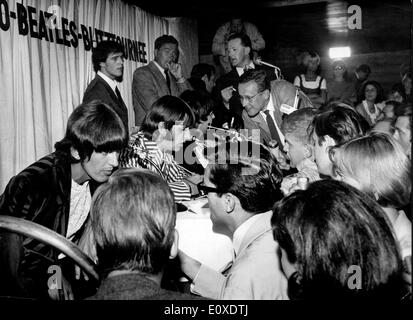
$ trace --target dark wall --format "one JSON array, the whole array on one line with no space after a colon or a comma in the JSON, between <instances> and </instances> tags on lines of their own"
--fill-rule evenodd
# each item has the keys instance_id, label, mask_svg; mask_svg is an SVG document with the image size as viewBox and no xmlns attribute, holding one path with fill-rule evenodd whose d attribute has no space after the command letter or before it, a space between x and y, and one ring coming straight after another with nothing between
<instances>
[{"instance_id":1,"label":"dark wall","mask_svg":"<svg viewBox=\"0 0 413 320\"><path fill-rule=\"evenodd\" d=\"M256 6L252 5L240 12L246 20L256 24L266 40L266 49L261 54L263 58L280 66L286 79L291 81L299 69L297 58L303 50L315 50L322 58L324 75L329 76L330 72L329 67L328 48L332 46L347 45L352 48L352 57L347 60L350 71L354 70L359 63L368 63L373 69L372 77L382 82L386 89L399 80L400 65L410 63L410 26L411 4L409 0L396 1L356 1L346 2L342 1L313 3L301 5L274 7L262 3ZM229 20L231 16L229 13L223 12L212 17L208 15L202 16L198 19L200 55L210 55L212 40L216 30L221 24ZM350 30L347 26L347 20L352 15L347 12L348 5L360 5L362 12L362 30Z\"/></svg>"}]
</instances>

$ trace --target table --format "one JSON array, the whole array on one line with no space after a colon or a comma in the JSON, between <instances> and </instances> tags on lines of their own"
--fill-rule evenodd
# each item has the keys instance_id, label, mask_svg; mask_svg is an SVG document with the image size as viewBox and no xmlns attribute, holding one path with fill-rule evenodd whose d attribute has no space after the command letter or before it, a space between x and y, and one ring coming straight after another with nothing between
<instances>
[{"instance_id":1,"label":"table","mask_svg":"<svg viewBox=\"0 0 413 320\"><path fill-rule=\"evenodd\" d=\"M232 242L229 237L216 233L212 231L212 223L210 219L210 212L207 206L208 201L207 198L200 199L182 202L190 209L186 211L177 213L176 228L179 234L179 249L195 259L217 271L222 271L233 258L233 247Z\"/></svg>"}]
</instances>

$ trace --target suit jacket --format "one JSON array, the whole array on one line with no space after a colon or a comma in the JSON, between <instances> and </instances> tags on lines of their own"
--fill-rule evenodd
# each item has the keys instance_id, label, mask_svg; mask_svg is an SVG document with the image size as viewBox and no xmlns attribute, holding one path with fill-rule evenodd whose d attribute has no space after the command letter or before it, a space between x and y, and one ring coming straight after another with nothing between
<instances>
[{"instance_id":1,"label":"suit jacket","mask_svg":"<svg viewBox=\"0 0 413 320\"><path fill-rule=\"evenodd\" d=\"M287 280L280 267L281 263L277 253L278 247L278 243L274 241L271 224L272 210L262 214L259 219L250 227L242 241L238 254L228 272L224 275L203 265L201 267L194 281L194 291L205 297L215 299L263 300L288 299L287 290Z\"/></svg>"},{"instance_id":2,"label":"suit jacket","mask_svg":"<svg viewBox=\"0 0 413 320\"><path fill-rule=\"evenodd\" d=\"M260 130L260 142L268 145L269 140L272 140L269 128L266 119L259 113L254 117L250 117L244 109L242 115L244 123L244 127L250 131L254 129L256 130ZM275 122L279 129L281 129L282 119L282 114L277 103L278 100L273 89L275 85L275 82L271 82L271 95L275 110L274 113ZM249 135L253 134L254 133L249 132Z\"/></svg>"},{"instance_id":3,"label":"suit jacket","mask_svg":"<svg viewBox=\"0 0 413 320\"><path fill-rule=\"evenodd\" d=\"M219 119L221 114L223 115L222 123L230 121L230 117L234 117L234 121L236 122L236 128L244 128L242 112L243 112L243 108L238 92L234 92L233 95L229 101L229 112L219 110L214 113L218 114L217 119ZM222 103L218 106L220 109L224 108L227 110L223 104L222 99L221 92L225 87L233 86L237 91L240 77L235 67L229 72L222 76L217 80L214 95L217 100ZM260 70L265 70L270 81L275 79L276 77L273 69L265 68L261 66L255 66L255 69ZM217 123L217 127L222 125L221 123ZM215 120L217 122L220 120Z\"/></svg>"},{"instance_id":4,"label":"suit jacket","mask_svg":"<svg viewBox=\"0 0 413 320\"><path fill-rule=\"evenodd\" d=\"M89 300L198 300L202 298L193 295L162 289L159 285L152 280L145 277L145 275L137 273L128 273L109 277L103 280L96 294L86 299Z\"/></svg>"},{"instance_id":5,"label":"suit jacket","mask_svg":"<svg viewBox=\"0 0 413 320\"><path fill-rule=\"evenodd\" d=\"M29 220L42 225L66 237L70 207L71 175L71 169L70 162L57 155L55 152L46 156L28 167L11 179L0 197L0 214L13 216ZM1 283L0 290L8 294L20 296L38 296L39 292L47 290L47 279L50 275L46 269L51 265L56 264L58 252L50 247L30 238L24 238L15 234L0 232L0 271Z\"/></svg>"},{"instance_id":6,"label":"suit jacket","mask_svg":"<svg viewBox=\"0 0 413 320\"><path fill-rule=\"evenodd\" d=\"M184 91L191 88L190 84L186 81L182 83L178 83L174 76L169 72L171 92L169 93L165 77L153 61L152 61L147 65L143 66L136 69L133 74L132 93L133 104L135 115L135 125L140 126L146 114L150 109L153 103L159 98L166 95L179 96Z\"/></svg>"},{"instance_id":7,"label":"suit jacket","mask_svg":"<svg viewBox=\"0 0 413 320\"><path fill-rule=\"evenodd\" d=\"M127 131L129 130L128 117L128 110L122 98L119 100L117 96L108 83L102 78L98 75L97 75L88 86L84 94L83 103L87 103L93 100L100 100L105 103L112 107L113 110L119 115L121 119L124 124Z\"/></svg>"}]
</instances>

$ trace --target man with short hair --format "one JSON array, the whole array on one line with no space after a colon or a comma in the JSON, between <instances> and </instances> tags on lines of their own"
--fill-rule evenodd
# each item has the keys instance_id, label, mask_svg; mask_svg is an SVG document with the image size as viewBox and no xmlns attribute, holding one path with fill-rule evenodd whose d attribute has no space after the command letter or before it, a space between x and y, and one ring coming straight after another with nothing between
<instances>
[{"instance_id":1,"label":"man with short hair","mask_svg":"<svg viewBox=\"0 0 413 320\"><path fill-rule=\"evenodd\" d=\"M113 41L102 41L93 49L92 56L92 60L95 73L96 71L96 76L88 86L84 94L83 103L88 103L94 100L99 100L109 105L121 118L126 129L128 130L129 126L128 121L128 110L121 96L118 86L123 79L124 64L123 49L121 45Z\"/></svg>"},{"instance_id":2,"label":"man with short hair","mask_svg":"<svg viewBox=\"0 0 413 320\"><path fill-rule=\"evenodd\" d=\"M97 256L103 277L102 282L96 294L88 299L97 300L180 300L193 299L198 297L162 289L161 282L163 274L169 259L174 259L178 253L178 235L175 229L176 219L174 196L167 183L158 175L146 169L122 168L115 172L106 184L102 185L94 194L91 210L91 224L96 245Z\"/></svg>"},{"instance_id":3,"label":"man with short hair","mask_svg":"<svg viewBox=\"0 0 413 320\"><path fill-rule=\"evenodd\" d=\"M193 88L198 91L206 91L211 94L213 88L215 85L216 76L215 72L215 68L211 65L204 63L200 63L193 66L190 79L188 80Z\"/></svg>"},{"instance_id":4,"label":"man with short hair","mask_svg":"<svg viewBox=\"0 0 413 320\"><path fill-rule=\"evenodd\" d=\"M272 214L271 209L276 201L280 200L283 196L280 190L280 185L282 178L281 172L269 150L263 146L249 142L229 143L215 154L214 161L207 166L204 177L204 185L200 185L199 189L207 193L213 230L218 233L224 234L232 239L235 257L232 266L227 267L222 273L213 270L182 252L179 253L182 270L193 282L193 292L208 298L217 299L262 300L287 299L287 283L284 275L280 268L280 260L277 254L278 244L272 237L272 231L270 221Z\"/></svg>"},{"instance_id":5,"label":"man with short hair","mask_svg":"<svg viewBox=\"0 0 413 320\"><path fill-rule=\"evenodd\" d=\"M394 138L401 144L407 155L411 158L411 132L412 110L412 106L409 102L405 104L401 104L398 108L395 109L394 134Z\"/></svg>"},{"instance_id":6,"label":"man with short hair","mask_svg":"<svg viewBox=\"0 0 413 320\"><path fill-rule=\"evenodd\" d=\"M65 137L55 144L56 151L44 157L28 167L10 180L0 198L0 215L7 215L21 218L34 222L52 230L76 243L81 236L90 209L91 195L97 184L106 182L118 164L119 151L127 145L128 139L127 132L121 119L111 107L98 101L83 104L74 109L68 120ZM51 247L32 239L5 232L0 232L0 295L20 296L33 298L48 298L48 268L53 265L61 265L58 256L59 252ZM65 298L73 298L70 286L63 286ZM53 298L57 298L55 289L50 294Z\"/></svg>"},{"instance_id":7,"label":"man with short hair","mask_svg":"<svg viewBox=\"0 0 413 320\"><path fill-rule=\"evenodd\" d=\"M331 147L357 137L365 134L370 128L370 127L366 119L353 109L351 107L337 106L332 106L319 114L316 115L309 127L309 136L312 140L314 145L314 156L320 177L333 177L334 175L332 162L329 155L329 149Z\"/></svg>"},{"instance_id":8,"label":"man with short hair","mask_svg":"<svg viewBox=\"0 0 413 320\"><path fill-rule=\"evenodd\" d=\"M273 69L265 68L255 65L252 59L252 52L251 41L247 34L240 33L234 33L228 37L228 52L230 61L233 68L231 71L217 79L215 93L217 100L223 102L218 108L220 112L217 112L215 121L219 126L223 126L226 122L227 127L232 127L238 129L243 127L242 114L242 105L237 91L239 80L245 71L251 69L255 69L266 70L269 80L277 79Z\"/></svg>"},{"instance_id":9,"label":"man with short hair","mask_svg":"<svg viewBox=\"0 0 413 320\"><path fill-rule=\"evenodd\" d=\"M147 65L138 68L134 71L132 87L132 92L133 104L135 115L135 125L140 126L146 114L156 100L161 97L166 95L170 95L178 97L184 91L192 88L188 81L183 77L180 63L177 62L179 53L178 48L178 42L172 35L164 35L155 39L155 58Z\"/></svg>"},{"instance_id":10,"label":"man with short hair","mask_svg":"<svg viewBox=\"0 0 413 320\"><path fill-rule=\"evenodd\" d=\"M284 136L281 131L282 116L283 112L288 113L300 108L311 107L311 102L308 97L292 84L284 80L277 80L270 82L266 72L262 70L249 70L241 76L238 86L238 91L243 109L242 116L244 123L245 129L253 130L255 129L260 131L260 139L267 145L272 141L276 142L282 151L284 144Z\"/></svg>"}]
</instances>

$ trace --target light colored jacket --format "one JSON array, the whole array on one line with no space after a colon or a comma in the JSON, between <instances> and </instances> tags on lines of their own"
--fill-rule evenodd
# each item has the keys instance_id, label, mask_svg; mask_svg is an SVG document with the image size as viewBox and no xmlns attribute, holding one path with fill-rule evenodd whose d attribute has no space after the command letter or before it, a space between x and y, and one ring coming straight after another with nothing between
<instances>
[{"instance_id":1,"label":"light colored jacket","mask_svg":"<svg viewBox=\"0 0 413 320\"><path fill-rule=\"evenodd\" d=\"M193 292L197 293L205 297L213 299L244 300L281 300L288 299L287 290L287 280L281 269L281 264L277 251L279 246L273 237L271 223L272 211L262 213L260 218L250 227L242 241L238 254L234 260L232 265L224 275L204 265L203 264L194 280Z\"/></svg>"}]
</instances>

